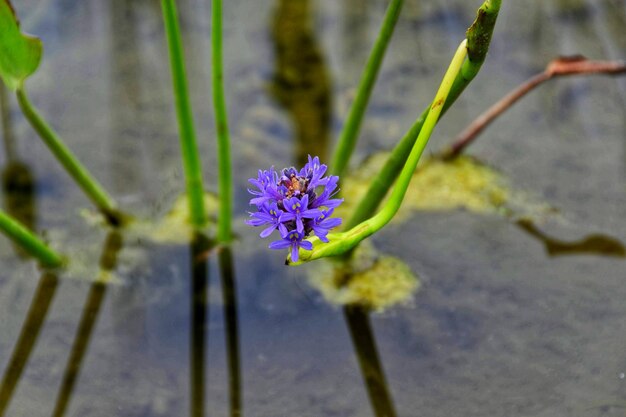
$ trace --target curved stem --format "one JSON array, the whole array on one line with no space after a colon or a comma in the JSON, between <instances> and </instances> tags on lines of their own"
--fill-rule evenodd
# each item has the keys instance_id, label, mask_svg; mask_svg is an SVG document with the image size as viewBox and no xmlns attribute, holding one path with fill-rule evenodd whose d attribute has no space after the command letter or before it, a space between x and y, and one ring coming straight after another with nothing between
<instances>
[{"instance_id":1,"label":"curved stem","mask_svg":"<svg viewBox=\"0 0 626 417\"><path fill-rule=\"evenodd\" d=\"M328 171L341 178L344 173L355 146L361 123L388 44L393 32L403 4L403 0L392 0L389 5L387 10L377 39L372 50L362 75L355 99L352 105L346 120L336 147L331 164Z\"/></svg>"},{"instance_id":2,"label":"curved stem","mask_svg":"<svg viewBox=\"0 0 626 417\"><path fill-rule=\"evenodd\" d=\"M205 225L206 221L204 202L204 193L201 164L196 141L190 99L189 99L182 41L179 26L175 0L161 0L163 14L169 52L170 63L179 131L181 148L191 220L192 225L196 228L200 228Z\"/></svg>"},{"instance_id":3,"label":"curved stem","mask_svg":"<svg viewBox=\"0 0 626 417\"><path fill-rule=\"evenodd\" d=\"M66 263L64 257L48 247L44 242L29 230L3 211L0 209L0 231L7 235L10 239L19 244L30 254L41 262L41 264L47 267L55 268L63 266Z\"/></svg>"},{"instance_id":4,"label":"curved stem","mask_svg":"<svg viewBox=\"0 0 626 417\"><path fill-rule=\"evenodd\" d=\"M399 174L416 140L429 111L427 107L395 147L386 163L372 183L365 195L361 200L346 223L346 230L354 227L372 216L384 198ZM476 19L467 31L468 53L472 58L465 61L452 86L443 108L442 115L446 112L479 72L486 55L502 0L486 0L478 10Z\"/></svg>"},{"instance_id":5,"label":"curved stem","mask_svg":"<svg viewBox=\"0 0 626 417\"><path fill-rule=\"evenodd\" d=\"M99 183L88 171L72 153L55 131L51 128L30 102L24 88L20 87L16 92L19 104L25 116L47 146L57 159L94 204L98 207L113 225L118 225L122 223L123 219L123 215L119 211L115 202L107 193Z\"/></svg>"},{"instance_id":6,"label":"curved stem","mask_svg":"<svg viewBox=\"0 0 626 417\"><path fill-rule=\"evenodd\" d=\"M318 245L318 239L312 239L314 246L312 251L301 250L300 262L291 264L295 264L328 256L336 256L348 252L361 241L381 229L391 220L398 210L405 195L422 153L433 131L456 76L461 70L464 61L467 55L467 40L463 40L459 46L446 72L421 129L395 185L388 201L378 214L343 233L328 235L329 243Z\"/></svg>"},{"instance_id":7,"label":"curved stem","mask_svg":"<svg viewBox=\"0 0 626 417\"><path fill-rule=\"evenodd\" d=\"M217 135L219 182L219 202L220 206L218 220L217 240L222 243L228 243L232 237L232 202L233 198L232 183L232 173L227 112L224 91L222 52L222 0L212 0L212 85Z\"/></svg>"}]
</instances>

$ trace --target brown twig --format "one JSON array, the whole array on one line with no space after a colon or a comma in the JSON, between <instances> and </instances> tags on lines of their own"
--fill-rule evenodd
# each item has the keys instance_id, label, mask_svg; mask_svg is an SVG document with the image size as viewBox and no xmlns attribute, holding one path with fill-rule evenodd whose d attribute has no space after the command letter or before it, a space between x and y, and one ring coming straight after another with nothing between
<instances>
[{"instance_id":1,"label":"brown twig","mask_svg":"<svg viewBox=\"0 0 626 417\"><path fill-rule=\"evenodd\" d=\"M441 157L445 159L450 159L460 155L467 146L488 126L501 114L529 92L544 82L556 77L562 76L596 74L603 74L614 75L626 73L626 63L622 61L593 61L579 55L568 57L560 57L550 62L544 71L534 76L509 93L478 117L461 133L457 137L455 141L442 152Z\"/></svg>"}]
</instances>

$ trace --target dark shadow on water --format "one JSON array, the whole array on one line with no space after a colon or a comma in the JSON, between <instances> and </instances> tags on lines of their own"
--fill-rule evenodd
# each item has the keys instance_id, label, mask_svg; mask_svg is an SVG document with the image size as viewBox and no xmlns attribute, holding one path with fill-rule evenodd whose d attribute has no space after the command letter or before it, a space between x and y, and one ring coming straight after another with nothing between
<instances>
[{"instance_id":1,"label":"dark shadow on water","mask_svg":"<svg viewBox=\"0 0 626 417\"><path fill-rule=\"evenodd\" d=\"M295 159L298 165L305 164L308 154L319 156L323 161L328 157L327 153L331 115L331 96L330 77L311 24L311 5L309 0L278 0L272 23L271 31L275 52L275 70L271 86L271 92L274 97L290 114L295 127L296 136Z\"/></svg>"},{"instance_id":2,"label":"dark shadow on water","mask_svg":"<svg viewBox=\"0 0 626 417\"><path fill-rule=\"evenodd\" d=\"M19 160L16 148L16 142L10 112L10 106L5 85L0 82L0 108L4 146L7 164L2 168L2 185L4 205L5 210L30 230L34 230L36 226L35 181L30 167ZM13 245L17 255L27 259L28 255L19 245Z\"/></svg>"},{"instance_id":3,"label":"dark shadow on water","mask_svg":"<svg viewBox=\"0 0 626 417\"><path fill-rule=\"evenodd\" d=\"M85 304L83 310L76 335L65 370L62 382L57 398L52 416L57 417L63 416L69 404L74 387L79 375L85 354L88 348L94 326L100 311L107 289L107 284L105 280L96 280L92 284ZM102 272L106 273L115 270L117 263L117 256L123 245L122 235L116 231L111 231L107 236L101 256L99 264Z\"/></svg>"},{"instance_id":4,"label":"dark shadow on water","mask_svg":"<svg viewBox=\"0 0 626 417\"><path fill-rule=\"evenodd\" d=\"M242 398L239 332L238 325L238 313L236 281L232 251L229 247L225 247L218 253L221 278L226 336L227 357L229 376L229 395L230 417L240 417L242 414L241 397Z\"/></svg>"},{"instance_id":5,"label":"dark shadow on water","mask_svg":"<svg viewBox=\"0 0 626 417\"><path fill-rule=\"evenodd\" d=\"M21 377L22 373L35 345L45 319L57 289L58 283L58 278L54 273L48 272L44 272L41 277L39 283L32 300L30 307L8 365L5 371L0 387L0 416L4 416L16 387Z\"/></svg>"},{"instance_id":6,"label":"dark shadow on water","mask_svg":"<svg viewBox=\"0 0 626 417\"><path fill-rule=\"evenodd\" d=\"M190 410L191 417L204 417L204 408L206 387L205 381L208 311L207 306L209 277L208 262L205 254L209 250L211 245L208 239L203 234L196 234L191 242L190 259L190 269L192 276L190 312L191 320L190 343L190 382L191 392L190 399L191 403Z\"/></svg>"},{"instance_id":7,"label":"dark shadow on water","mask_svg":"<svg viewBox=\"0 0 626 417\"><path fill-rule=\"evenodd\" d=\"M207 390L205 378L209 315L208 295L209 287L209 281L208 254L212 252L212 243L203 235L197 233L191 244L191 271L192 275L191 300L190 362L191 394L191 417L203 417L205 413L205 394ZM229 406L231 417L240 417L242 413L242 406L241 402L242 394L237 302L236 282L233 257L230 247L218 248L218 262L222 288L228 372Z\"/></svg>"},{"instance_id":8,"label":"dark shadow on water","mask_svg":"<svg viewBox=\"0 0 626 417\"><path fill-rule=\"evenodd\" d=\"M570 242L559 240L548 235L541 231L530 221L525 219L521 219L516 221L517 226L530 235L538 239L544 244L547 254L552 257L570 255L594 255L626 258L626 249L622 242L612 237L600 234L591 234L579 240Z\"/></svg>"},{"instance_id":9,"label":"dark shadow on water","mask_svg":"<svg viewBox=\"0 0 626 417\"><path fill-rule=\"evenodd\" d=\"M394 404L390 393L388 387L377 349L375 337L370 323L369 312L360 306L352 305L344 307L343 311L346 322L349 328L351 338L358 360L365 385L367 389L369 400L376 417L395 417L396 415Z\"/></svg>"}]
</instances>

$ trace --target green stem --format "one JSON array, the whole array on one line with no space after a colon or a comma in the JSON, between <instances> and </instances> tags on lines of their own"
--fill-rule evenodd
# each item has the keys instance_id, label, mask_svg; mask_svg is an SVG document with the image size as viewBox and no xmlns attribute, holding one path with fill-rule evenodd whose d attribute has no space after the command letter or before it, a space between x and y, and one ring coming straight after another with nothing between
<instances>
[{"instance_id":1,"label":"green stem","mask_svg":"<svg viewBox=\"0 0 626 417\"><path fill-rule=\"evenodd\" d=\"M98 182L87 170L72 153L55 131L51 128L30 102L24 88L20 87L16 92L19 104L25 116L42 139L51 151L80 187L91 200L105 215L112 224L117 225L122 224L123 216L119 211L115 202L107 193Z\"/></svg>"},{"instance_id":2,"label":"green stem","mask_svg":"<svg viewBox=\"0 0 626 417\"><path fill-rule=\"evenodd\" d=\"M170 63L179 131L182 157L186 183L186 187L192 225L197 228L204 227L206 220L204 201L204 193L201 164L197 146L193 123L193 118L188 91L183 49L175 0L161 0L162 9L169 52Z\"/></svg>"},{"instance_id":3,"label":"green stem","mask_svg":"<svg viewBox=\"0 0 626 417\"><path fill-rule=\"evenodd\" d=\"M392 151L391 155L377 176L371 183L369 188L353 212L351 217L345 224L346 231L361 223L372 216L386 195L388 191L400 172L417 138L429 111L428 107L422 113ZM492 35L496 20L501 4L501 0L487 0L478 10L476 20L467 31L468 49L468 58L464 63L452 86L442 111L443 115L456 100L477 74L484 61Z\"/></svg>"},{"instance_id":4,"label":"green stem","mask_svg":"<svg viewBox=\"0 0 626 417\"><path fill-rule=\"evenodd\" d=\"M217 240L222 243L226 243L231 240L232 206L233 193L232 188L232 173L229 138L228 121L224 90L222 51L222 0L212 0L212 85L217 135L219 182L219 202L220 206L218 220Z\"/></svg>"},{"instance_id":5,"label":"green stem","mask_svg":"<svg viewBox=\"0 0 626 417\"><path fill-rule=\"evenodd\" d=\"M52 250L40 239L24 226L0 209L0 230L12 240L20 245L30 254L39 260L43 266L55 268L64 265L65 261L64 257Z\"/></svg>"},{"instance_id":6,"label":"green stem","mask_svg":"<svg viewBox=\"0 0 626 417\"><path fill-rule=\"evenodd\" d=\"M374 85L390 39L392 35L403 4L403 0L392 0L388 7L378 36L364 69L355 99L352 105L343 128L335 150L329 171L341 178L345 172L347 166L356 144L357 137L364 114Z\"/></svg>"},{"instance_id":7,"label":"green stem","mask_svg":"<svg viewBox=\"0 0 626 417\"><path fill-rule=\"evenodd\" d=\"M346 232L332 235L328 235L329 243L320 244L317 238L312 239L314 246L312 251L301 250L299 263L309 261L323 257L340 255L349 251L364 239L381 229L393 218L400 206L422 153L434 129L457 74L460 72L467 53L467 40L463 40L459 46L442 81L413 147L393 189L391 196L381 211L373 217L365 221Z\"/></svg>"}]
</instances>

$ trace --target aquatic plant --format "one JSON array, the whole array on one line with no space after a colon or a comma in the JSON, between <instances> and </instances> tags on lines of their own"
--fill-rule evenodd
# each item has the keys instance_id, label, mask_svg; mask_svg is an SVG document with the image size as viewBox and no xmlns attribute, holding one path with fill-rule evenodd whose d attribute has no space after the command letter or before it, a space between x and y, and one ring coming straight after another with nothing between
<instances>
[{"instance_id":1,"label":"aquatic plant","mask_svg":"<svg viewBox=\"0 0 626 417\"><path fill-rule=\"evenodd\" d=\"M392 35L403 5L403 0L392 0L388 7L378 36L376 40L364 69L360 83L355 98L345 122L338 140L331 165L332 172L342 178L348 165L349 160L355 148L360 127L366 108L388 45Z\"/></svg>"},{"instance_id":2,"label":"aquatic plant","mask_svg":"<svg viewBox=\"0 0 626 417\"><path fill-rule=\"evenodd\" d=\"M303 249L298 256L293 256L287 260L287 264L296 264L329 256L348 256L360 242L378 231L388 223L398 211L420 157L441 114L446 111L476 75L485 59L502 0L486 0L478 10L476 19L467 31L466 39L461 42L442 81L433 101L418 118L392 152L386 164L375 178L365 196L358 205L346 224L347 232L332 234L323 237L329 242L322 241L319 237L312 237L308 243L302 243L299 235L293 234L292 239L292 256L297 248ZM401 4L392 3L386 17L368 64L358 91L356 100L345 128L349 133L342 134L338 143L332 165L343 171L355 146L358 129L381 58L395 21L393 7ZM384 207L376 214L376 210L391 188L391 193Z\"/></svg>"},{"instance_id":3,"label":"aquatic plant","mask_svg":"<svg viewBox=\"0 0 626 417\"><path fill-rule=\"evenodd\" d=\"M17 243L30 254L40 261L43 266L56 268L62 266L65 262L65 258L53 250L33 233L11 216L0 210L0 230L13 241Z\"/></svg>"},{"instance_id":4,"label":"aquatic plant","mask_svg":"<svg viewBox=\"0 0 626 417\"><path fill-rule=\"evenodd\" d=\"M232 205L233 198L232 175L232 167L230 153L230 142L224 89L222 53L222 0L212 0L211 25L212 67L212 86L217 138L218 162L218 183L219 205L217 241L221 243L228 243L232 237Z\"/></svg>"},{"instance_id":5,"label":"aquatic plant","mask_svg":"<svg viewBox=\"0 0 626 417\"><path fill-rule=\"evenodd\" d=\"M207 218L204 202L204 192L201 163L196 139L184 60L184 53L175 0L162 0L161 3L167 39L179 130L191 222L194 227L199 229L206 225ZM212 29L211 33L212 53L212 86L216 128L217 132L219 208L217 242L228 243L232 236L232 174L228 125L223 79L222 48L222 0L213 0L212 5Z\"/></svg>"},{"instance_id":6,"label":"aquatic plant","mask_svg":"<svg viewBox=\"0 0 626 417\"><path fill-rule=\"evenodd\" d=\"M184 51L179 26L175 0L162 0L161 4L169 52L170 64L179 132L182 157L191 222L194 227L201 228L206 224L206 216L204 204L204 192L201 163L196 140L191 104L189 96L184 57Z\"/></svg>"},{"instance_id":7,"label":"aquatic plant","mask_svg":"<svg viewBox=\"0 0 626 417\"><path fill-rule=\"evenodd\" d=\"M298 249L312 250L312 243L305 240L312 232L322 242L329 242L327 236L330 230L341 224L341 218L331 218L334 209L342 203L343 199L333 198L337 192L338 176L324 176L328 166L321 164L318 157L309 156L307 164L299 171L292 167L276 172L273 167L268 170L259 170L257 178L252 178L248 181L258 189L248 191L255 197L250 200L250 205L256 205L257 212L250 213L251 219L245 222L252 226L267 226L259 235L263 238L270 236L274 230L278 230L282 239L269 244L270 249L291 249L291 260L298 261Z\"/></svg>"},{"instance_id":8,"label":"aquatic plant","mask_svg":"<svg viewBox=\"0 0 626 417\"><path fill-rule=\"evenodd\" d=\"M11 4L8 0L0 0L0 65L0 76L8 88L15 92L20 106L24 115L56 158L90 199L107 218L112 225L119 225L124 221L124 216L119 210L115 201L81 163L65 144L61 138L38 112L29 99L24 86L26 79L35 73L39 66L43 52L43 45L39 38L24 34L20 31L19 22Z\"/></svg>"}]
</instances>

